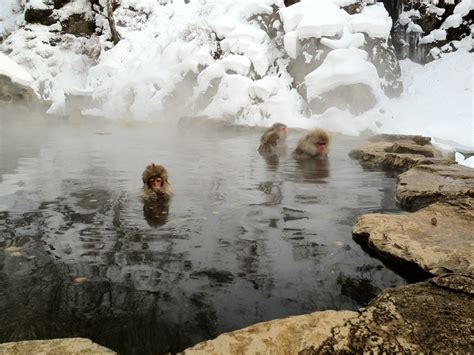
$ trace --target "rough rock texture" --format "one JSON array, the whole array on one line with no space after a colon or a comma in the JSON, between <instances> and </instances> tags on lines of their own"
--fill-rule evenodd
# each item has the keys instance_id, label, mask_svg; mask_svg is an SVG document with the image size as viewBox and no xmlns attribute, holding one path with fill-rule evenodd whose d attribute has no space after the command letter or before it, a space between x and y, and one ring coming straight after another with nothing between
<instances>
[{"instance_id":1,"label":"rough rock texture","mask_svg":"<svg viewBox=\"0 0 474 355\"><path fill-rule=\"evenodd\" d=\"M69 338L67 339L61 339L41 340L27 341L13 342L0 344L0 354L10 355L21 354L92 354L96 355L105 354L109 355L112 354L117 354L113 351L97 344L88 339L82 338Z\"/></svg>"},{"instance_id":2,"label":"rough rock texture","mask_svg":"<svg viewBox=\"0 0 474 355\"><path fill-rule=\"evenodd\" d=\"M474 343L472 339L474 326L474 279L473 275L452 274L438 277L422 283L386 290L371 302L367 308L361 310L359 317L350 319L344 326L334 329L331 337L318 347L309 347L299 354L367 353L472 353L474 349Z\"/></svg>"},{"instance_id":3,"label":"rough rock texture","mask_svg":"<svg viewBox=\"0 0 474 355\"><path fill-rule=\"evenodd\" d=\"M262 323L222 335L213 340L207 341L185 350L184 354L315 354L324 353L328 354L339 353L424 353L428 352L445 353L466 353L473 352L472 331L474 327L474 280L473 275L451 274L435 278L425 282L384 291L369 304L367 308L361 308L359 312L339 311L330 311L320 312Z\"/></svg>"},{"instance_id":4,"label":"rough rock texture","mask_svg":"<svg viewBox=\"0 0 474 355\"><path fill-rule=\"evenodd\" d=\"M406 269L420 269L421 273L431 276L440 275L450 272L467 272L474 273L474 198L466 198L453 204L438 202L411 214L390 215L378 214L368 214L361 217L353 228L353 235L354 239L366 245L384 258L401 266Z\"/></svg>"},{"instance_id":5,"label":"rough rock texture","mask_svg":"<svg viewBox=\"0 0 474 355\"><path fill-rule=\"evenodd\" d=\"M61 21L62 29L64 32L72 34L76 36L90 36L95 33L96 27L95 21L92 19L88 19L85 15L81 14L73 14L64 21L62 23Z\"/></svg>"},{"instance_id":6,"label":"rough rock texture","mask_svg":"<svg viewBox=\"0 0 474 355\"><path fill-rule=\"evenodd\" d=\"M420 165L398 176L398 182L396 196L402 207L412 211L419 209L436 201L451 201L458 200L465 197L474 197L474 169L460 165Z\"/></svg>"},{"instance_id":7,"label":"rough rock texture","mask_svg":"<svg viewBox=\"0 0 474 355\"><path fill-rule=\"evenodd\" d=\"M320 344L330 336L333 328L337 326L342 326L348 320L357 316L357 312L347 311L327 311L323 312L317 312L305 315L297 316L260 323L243 329L223 334L212 340L200 343L184 351L184 354L190 355L207 354L224 354L228 355L235 354L296 354L306 348L316 344Z\"/></svg>"},{"instance_id":8,"label":"rough rock texture","mask_svg":"<svg viewBox=\"0 0 474 355\"><path fill-rule=\"evenodd\" d=\"M31 88L12 81L11 78L4 75L0 75L0 103L4 102L24 104L28 104L33 103L38 101L38 97L35 92Z\"/></svg>"},{"instance_id":9,"label":"rough rock texture","mask_svg":"<svg viewBox=\"0 0 474 355\"><path fill-rule=\"evenodd\" d=\"M415 166L422 164L432 164L445 165L456 164L451 157L447 158L443 158L441 153L436 150L430 143L430 138L421 136L395 135L381 135L373 137L371 143L367 143L356 149L352 150L349 154L350 157L360 160L362 165L369 167L377 167L388 170L405 171Z\"/></svg>"}]
</instances>

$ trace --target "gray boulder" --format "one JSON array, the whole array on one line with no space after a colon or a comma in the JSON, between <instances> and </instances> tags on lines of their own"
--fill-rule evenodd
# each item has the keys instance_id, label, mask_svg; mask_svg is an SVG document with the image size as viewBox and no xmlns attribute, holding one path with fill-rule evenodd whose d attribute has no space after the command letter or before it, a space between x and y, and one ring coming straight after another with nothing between
<instances>
[{"instance_id":1,"label":"gray boulder","mask_svg":"<svg viewBox=\"0 0 474 355\"><path fill-rule=\"evenodd\" d=\"M474 232L472 227L474 223L474 198L466 198L453 203L437 202L414 213L397 215L375 214L369 214L361 216L353 228L353 236L355 240L365 245L383 258L398 266L402 270L416 271L420 274L427 276L441 275L450 272L463 272L474 273Z\"/></svg>"},{"instance_id":2,"label":"gray boulder","mask_svg":"<svg viewBox=\"0 0 474 355\"><path fill-rule=\"evenodd\" d=\"M367 143L356 149L350 151L349 156L360 161L364 167L375 168L380 168L388 170L405 171L415 166L422 164L430 164L447 165L456 164L452 157L445 157L430 144L430 138L421 136L401 135L380 135L372 138L372 142Z\"/></svg>"},{"instance_id":3,"label":"gray boulder","mask_svg":"<svg viewBox=\"0 0 474 355\"><path fill-rule=\"evenodd\" d=\"M474 169L465 166L457 165L420 165L398 176L398 182L396 196L402 207L411 211L419 209L436 201L453 201L468 197L474 197Z\"/></svg>"}]
</instances>

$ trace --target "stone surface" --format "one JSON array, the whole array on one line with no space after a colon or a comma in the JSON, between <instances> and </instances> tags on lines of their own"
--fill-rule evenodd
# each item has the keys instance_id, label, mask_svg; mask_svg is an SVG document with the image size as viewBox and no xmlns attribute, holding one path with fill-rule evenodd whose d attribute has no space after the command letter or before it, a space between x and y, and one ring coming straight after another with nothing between
<instances>
[{"instance_id":1,"label":"stone surface","mask_svg":"<svg viewBox=\"0 0 474 355\"><path fill-rule=\"evenodd\" d=\"M309 347L299 354L368 353L472 353L474 349L474 343L472 339L472 332L474 328L474 279L473 275L452 274L443 276L420 283L387 290L383 292L369 304L367 308L361 310L359 317L350 319L344 326L335 328L331 336L320 347Z\"/></svg>"},{"instance_id":2,"label":"stone surface","mask_svg":"<svg viewBox=\"0 0 474 355\"><path fill-rule=\"evenodd\" d=\"M240 330L220 335L216 339L200 343L184 351L185 355L224 354L228 355L237 354L295 354L308 347L315 344L322 344L331 334L332 329L337 326L342 326L347 320L357 316L357 312L347 311L327 311L323 312L317 312L305 315L297 316L260 323Z\"/></svg>"},{"instance_id":3,"label":"stone surface","mask_svg":"<svg viewBox=\"0 0 474 355\"><path fill-rule=\"evenodd\" d=\"M467 197L474 197L474 169L465 166L457 165L420 165L398 176L398 182L396 196L402 207L412 211L426 206L435 201L452 201Z\"/></svg>"},{"instance_id":4,"label":"stone surface","mask_svg":"<svg viewBox=\"0 0 474 355\"><path fill-rule=\"evenodd\" d=\"M374 250L377 254L400 266L405 270L409 269L413 271L417 269L423 274L430 276L440 275L450 272L467 272L474 273L474 198L467 198L454 204L438 202L433 204L414 213L394 215L370 214L360 217L353 229L353 235L354 239Z\"/></svg>"},{"instance_id":5,"label":"stone surface","mask_svg":"<svg viewBox=\"0 0 474 355\"><path fill-rule=\"evenodd\" d=\"M0 75L0 103L4 102L16 104L31 104L38 103L38 97L32 88L20 84L12 81L10 77L4 75Z\"/></svg>"},{"instance_id":6,"label":"stone surface","mask_svg":"<svg viewBox=\"0 0 474 355\"><path fill-rule=\"evenodd\" d=\"M473 352L472 331L474 327L474 279L472 275L452 274L438 277L425 282L386 290L358 312L342 311L330 311L320 312L262 323L222 335L213 340L200 343L184 351L184 354L290 354L375 353L431 353L466 353Z\"/></svg>"},{"instance_id":7,"label":"stone surface","mask_svg":"<svg viewBox=\"0 0 474 355\"><path fill-rule=\"evenodd\" d=\"M412 138L406 138L407 136L397 136L402 138L400 139L393 138L387 135L386 137L388 141L377 141L364 144L360 147L351 151L349 156L360 161L363 166L371 168L380 168L388 170L405 171L415 166L422 164L431 164L446 165L455 164L454 160L450 158L445 158L430 144L424 142L426 137ZM416 143L421 141L423 144Z\"/></svg>"},{"instance_id":8,"label":"stone surface","mask_svg":"<svg viewBox=\"0 0 474 355\"><path fill-rule=\"evenodd\" d=\"M27 341L13 342L0 344L0 354L8 355L39 354L92 354L96 355L105 354L109 355L112 354L116 354L116 352L95 343L88 339L82 338L69 338L67 339L61 339L41 340Z\"/></svg>"}]
</instances>

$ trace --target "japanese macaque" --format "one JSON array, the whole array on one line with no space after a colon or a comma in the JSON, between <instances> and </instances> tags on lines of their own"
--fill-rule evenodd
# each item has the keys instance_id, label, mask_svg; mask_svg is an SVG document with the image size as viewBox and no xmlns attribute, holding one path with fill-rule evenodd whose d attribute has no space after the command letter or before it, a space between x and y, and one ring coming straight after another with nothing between
<instances>
[{"instance_id":1,"label":"japanese macaque","mask_svg":"<svg viewBox=\"0 0 474 355\"><path fill-rule=\"evenodd\" d=\"M168 175L166 169L160 165L156 165L152 163L146 167L142 175L142 179L144 185L142 189L142 197L145 201L152 202L150 201L159 202L168 202L171 198L171 189L170 185L168 181Z\"/></svg>"},{"instance_id":2,"label":"japanese macaque","mask_svg":"<svg viewBox=\"0 0 474 355\"><path fill-rule=\"evenodd\" d=\"M275 131L268 131L261 139L261 143L258 149L258 151L262 156L265 155L269 155L273 153L276 153L276 147L277 149L279 143L280 137L279 133Z\"/></svg>"},{"instance_id":3,"label":"japanese macaque","mask_svg":"<svg viewBox=\"0 0 474 355\"><path fill-rule=\"evenodd\" d=\"M329 136L326 131L317 128L305 134L299 141L297 147L292 154L293 158L298 160L313 159L313 158L326 159L329 149Z\"/></svg>"},{"instance_id":4,"label":"japanese macaque","mask_svg":"<svg viewBox=\"0 0 474 355\"><path fill-rule=\"evenodd\" d=\"M282 123L274 123L272 126L263 133L260 139L260 142L263 143L269 133L273 132L277 132L282 143L287 139L288 135L288 129L286 125Z\"/></svg>"}]
</instances>

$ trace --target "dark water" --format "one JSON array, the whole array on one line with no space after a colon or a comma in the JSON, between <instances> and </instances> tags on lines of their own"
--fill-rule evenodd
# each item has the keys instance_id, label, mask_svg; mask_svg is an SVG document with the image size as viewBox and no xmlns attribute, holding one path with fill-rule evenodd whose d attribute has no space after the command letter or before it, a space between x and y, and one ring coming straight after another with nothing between
<instances>
[{"instance_id":1,"label":"dark water","mask_svg":"<svg viewBox=\"0 0 474 355\"><path fill-rule=\"evenodd\" d=\"M404 284L405 280L368 255L351 238L351 228L357 217L365 212L398 211L394 201L395 181L380 172L364 170L346 155L359 141L335 136L328 164L300 165L287 155L278 162L265 162L256 151L259 132L194 133L155 125L53 121L16 121L2 117L0 125L0 342L78 336L86 337L123 354L140 354L174 352L222 333L270 319L329 309L358 309L384 289ZM174 195L167 220L157 220L144 215L139 193L143 168L150 162L161 163L168 168ZM293 148L299 134L290 131L288 146Z\"/></svg>"}]
</instances>

